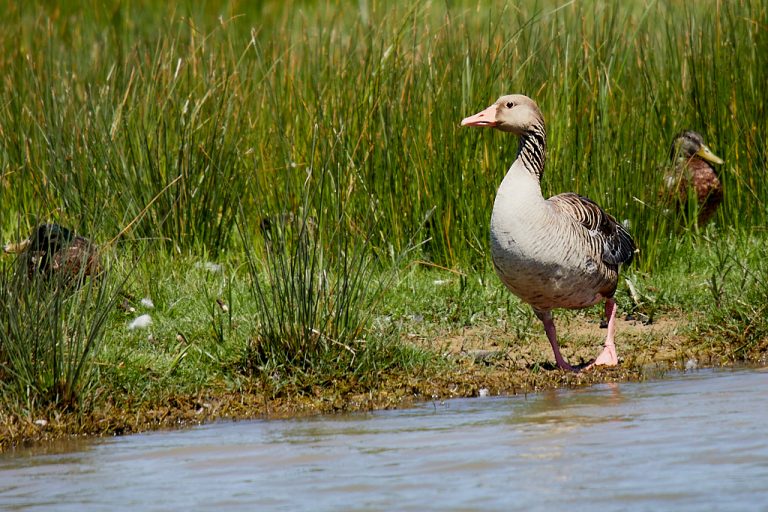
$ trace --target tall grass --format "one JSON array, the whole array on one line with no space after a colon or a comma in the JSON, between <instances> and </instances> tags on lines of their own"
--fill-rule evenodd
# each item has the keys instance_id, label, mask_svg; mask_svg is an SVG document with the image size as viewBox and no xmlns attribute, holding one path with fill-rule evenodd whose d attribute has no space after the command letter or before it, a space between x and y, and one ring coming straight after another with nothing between
<instances>
[{"instance_id":1,"label":"tall grass","mask_svg":"<svg viewBox=\"0 0 768 512\"><path fill-rule=\"evenodd\" d=\"M74 277L61 272L46 276L40 274L29 277L26 259L22 256L15 261L3 261L0 269L0 379L3 406L13 404L28 412L51 406L66 410L80 410L91 405L97 380L97 369L92 362L104 339L108 317L119 295L119 286L105 274L98 277L84 277L86 253L79 274Z\"/></svg>"},{"instance_id":2,"label":"tall grass","mask_svg":"<svg viewBox=\"0 0 768 512\"><path fill-rule=\"evenodd\" d=\"M766 80L765 2L709 2L697 9L675 2L605 4L598 2L544 2L405 6L362 2L366 9L341 9L323 2L272 4L259 8L233 2L220 11L183 4L167 10L151 5L90 11L70 4L58 12L41 8L33 19L19 7L5 20L4 103L0 111L4 190L9 194L0 224L7 226L14 216L38 206L42 197L83 219L108 209L115 233L151 205L129 236L162 238L178 249L202 247L214 252L230 248L235 205L243 203L257 223L262 199L248 191L283 183L307 163L314 134L335 141L344 149L331 155L343 169L350 216L374 209L379 229L372 240L378 250L403 249L431 211L429 256L444 266L475 266L486 261L487 219L496 184L515 154L516 142L502 133L491 136L457 128L457 121L506 92L524 92L535 98L543 109L549 132L549 160L543 188L550 194L570 189L591 197L630 224L642 250L639 262L646 271L668 260L667 232L657 194L671 136L683 127L700 130L727 162L723 174L727 195L718 223L745 227L765 224L766 109L761 86Z\"/></svg>"},{"instance_id":3,"label":"tall grass","mask_svg":"<svg viewBox=\"0 0 768 512\"><path fill-rule=\"evenodd\" d=\"M347 201L341 165L332 165L330 155L342 150L332 141L319 141L316 136L304 178L281 188L262 189L267 214L254 230L243 213L240 231L244 241L251 292L256 308L256 334L251 341L248 352L248 365L266 374L329 375L353 370L371 351L364 334L384 286L374 271L374 254L370 245L372 218L350 218L345 208ZM290 201L291 195L302 198L301 204L292 206ZM295 186L298 194L285 195ZM260 241L260 251L254 246L254 239ZM256 254L264 257L257 261Z\"/></svg>"}]
</instances>

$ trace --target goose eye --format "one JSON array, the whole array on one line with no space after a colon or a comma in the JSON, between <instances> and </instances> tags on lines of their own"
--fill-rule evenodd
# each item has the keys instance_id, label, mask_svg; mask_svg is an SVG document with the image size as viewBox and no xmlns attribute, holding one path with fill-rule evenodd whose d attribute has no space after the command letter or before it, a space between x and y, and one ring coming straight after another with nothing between
<instances>
[{"instance_id":1,"label":"goose eye","mask_svg":"<svg viewBox=\"0 0 768 512\"><path fill-rule=\"evenodd\" d=\"M506 105L507 108L511 108L515 106L515 103L510 101L511 102L507 102Z\"/></svg>"}]
</instances>

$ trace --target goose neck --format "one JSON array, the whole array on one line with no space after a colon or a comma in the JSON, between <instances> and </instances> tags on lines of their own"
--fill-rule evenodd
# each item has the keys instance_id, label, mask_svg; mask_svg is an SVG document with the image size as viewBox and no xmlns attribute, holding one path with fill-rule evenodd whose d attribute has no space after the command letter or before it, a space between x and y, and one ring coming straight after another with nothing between
<instances>
[{"instance_id":1,"label":"goose neck","mask_svg":"<svg viewBox=\"0 0 768 512\"><path fill-rule=\"evenodd\" d=\"M529 130L523 133L520 137L517 159L529 173L536 177L539 182L543 178L546 156L546 133L543 126L536 125Z\"/></svg>"}]
</instances>

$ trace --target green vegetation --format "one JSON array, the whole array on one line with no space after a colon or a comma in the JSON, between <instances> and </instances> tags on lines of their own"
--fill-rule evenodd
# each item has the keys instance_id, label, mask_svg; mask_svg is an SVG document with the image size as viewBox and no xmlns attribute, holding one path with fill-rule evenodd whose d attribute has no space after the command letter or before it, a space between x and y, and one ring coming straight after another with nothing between
<instances>
[{"instance_id":1,"label":"green vegetation","mask_svg":"<svg viewBox=\"0 0 768 512\"><path fill-rule=\"evenodd\" d=\"M82 401L94 399L90 391L97 382L96 368L91 364L91 356L101 343L110 309L114 306L117 293L109 287L114 280L89 280L80 293L74 290L76 284L67 281L61 273L48 280L41 278L29 280L26 265L15 264L13 269L3 264L0 286L3 319L0 340L5 398L10 401L18 401L17 405L23 410L32 411L42 406L53 404L65 410L82 408Z\"/></svg>"},{"instance_id":2,"label":"green vegetation","mask_svg":"<svg viewBox=\"0 0 768 512\"><path fill-rule=\"evenodd\" d=\"M398 392L371 405L388 406L407 395L431 389L423 382L448 382L461 361L447 354L439 340L470 329L490 329L494 345L514 354L526 341L544 336L529 310L497 283L488 258L488 221L495 191L518 146L508 134L458 128L459 121L509 91L529 94L542 108L549 132L544 194L574 191L589 196L629 226L640 250L618 292L622 311L644 321L674 318L688 343L677 355L704 353L718 362L762 358L767 349L768 121L764 89L768 79L768 2L763 1L511 2L327 2L139 2L9 2L0 21L0 234L3 242L25 238L39 221L57 221L100 243L107 272L76 289L26 277L9 255L0 263L0 446L41 435L33 422L60 418L62 432L111 432L167 424L177 410L204 411L197 418L267 412L282 399L318 398L342 409L365 394ZM713 223L705 227L678 221L659 194L672 136L683 128L697 129L725 163L720 170L726 198ZM205 413L216 396L228 396L229 409ZM149 327L128 328L140 313L152 316ZM565 348L579 344L564 328ZM562 317L581 319L585 313L563 312Z\"/></svg>"}]
</instances>

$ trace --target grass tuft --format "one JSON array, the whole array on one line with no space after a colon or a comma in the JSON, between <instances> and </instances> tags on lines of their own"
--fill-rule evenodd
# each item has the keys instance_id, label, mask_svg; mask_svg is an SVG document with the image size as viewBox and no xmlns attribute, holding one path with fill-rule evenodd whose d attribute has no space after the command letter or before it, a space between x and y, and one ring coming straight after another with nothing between
<instances>
[{"instance_id":1,"label":"grass tuft","mask_svg":"<svg viewBox=\"0 0 768 512\"><path fill-rule=\"evenodd\" d=\"M25 259L22 254L16 261L4 261L0 269L1 322L0 328L0 387L3 391L3 402L14 403L28 412L53 406L63 410L77 411L92 406L94 388L98 382L98 369L92 362L103 342L109 315L119 295L119 286L113 284L108 272L97 277L85 278L86 261L82 262L80 274L74 278L63 273L54 273L50 276L39 274L29 276Z\"/></svg>"}]
</instances>

